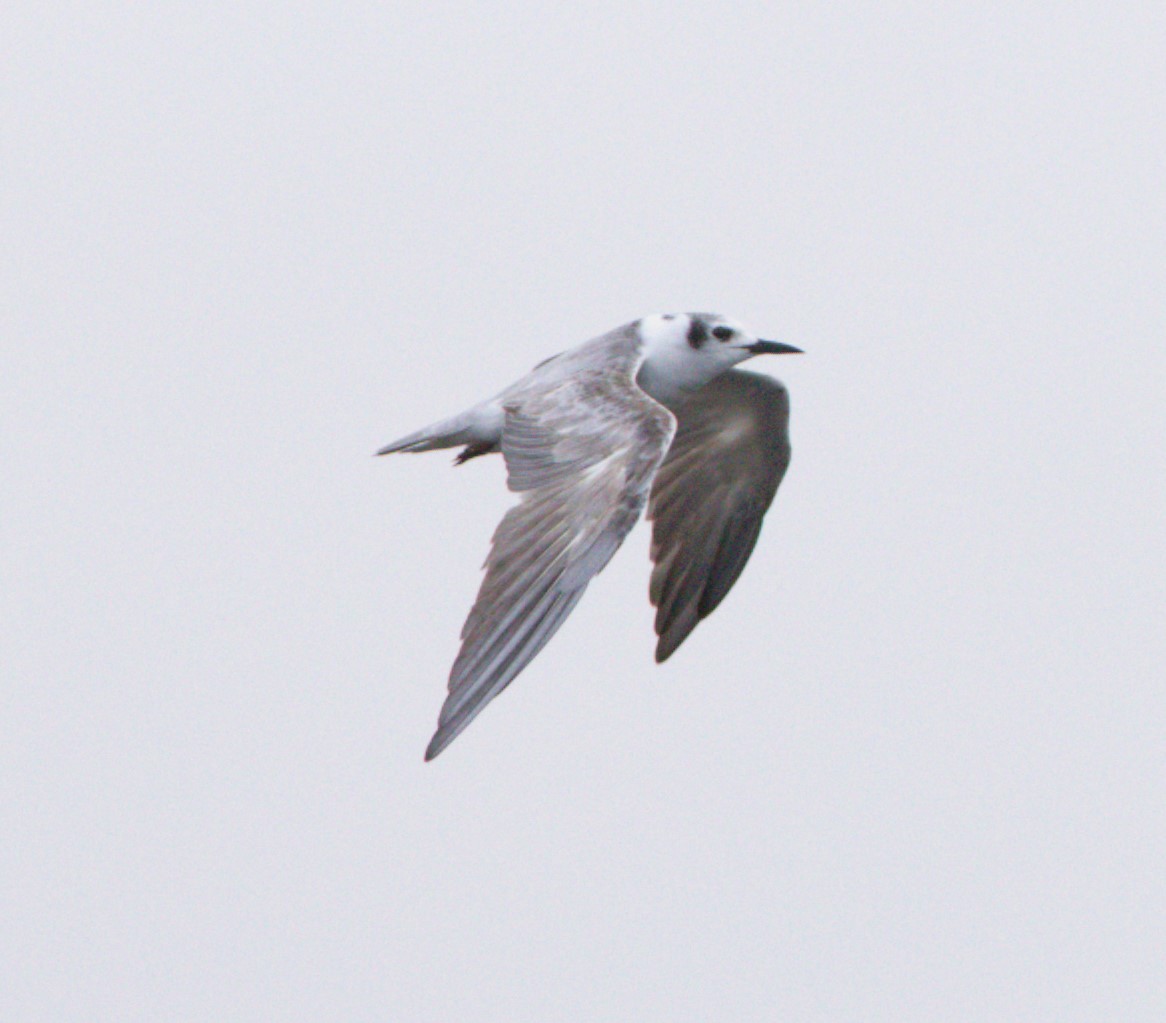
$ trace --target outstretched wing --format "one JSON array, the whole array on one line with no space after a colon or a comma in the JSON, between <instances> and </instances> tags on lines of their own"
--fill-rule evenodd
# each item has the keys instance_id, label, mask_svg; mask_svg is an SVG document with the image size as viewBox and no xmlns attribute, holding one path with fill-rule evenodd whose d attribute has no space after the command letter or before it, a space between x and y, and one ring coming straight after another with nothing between
<instances>
[{"instance_id":1,"label":"outstretched wing","mask_svg":"<svg viewBox=\"0 0 1166 1023\"><path fill-rule=\"evenodd\" d=\"M658 638L656 662L666 661L702 619L715 609L739 577L757 541L763 517L791 460L788 434L789 404L787 389L771 377L733 369L692 394L673 409L679 422L673 443L653 483L648 515L654 521L651 551L654 566L650 583L650 600L657 609L655 628Z\"/></svg>"},{"instance_id":2,"label":"outstretched wing","mask_svg":"<svg viewBox=\"0 0 1166 1023\"><path fill-rule=\"evenodd\" d=\"M509 488L520 493L520 502L505 515L495 532L481 589L462 631L462 645L449 679L449 695L441 711L438 728L426 752L427 761L438 755L501 690L534 658L568 616L592 579L607 563L642 513L653 477L665 455L675 427L674 416L636 387L633 377L640 360L638 342L616 336L604 351L580 352L585 361L543 378L532 376L530 385L508 394L501 446L507 466Z\"/></svg>"}]
</instances>

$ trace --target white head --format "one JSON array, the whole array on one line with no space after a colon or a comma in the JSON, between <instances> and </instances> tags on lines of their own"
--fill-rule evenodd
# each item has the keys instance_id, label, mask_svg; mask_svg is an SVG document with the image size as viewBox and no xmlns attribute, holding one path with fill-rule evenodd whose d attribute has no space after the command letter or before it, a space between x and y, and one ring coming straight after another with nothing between
<instances>
[{"instance_id":1,"label":"white head","mask_svg":"<svg viewBox=\"0 0 1166 1023\"><path fill-rule=\"evenodd\" d=\"M683 392L697 389L739 363L758 354L797 353L801 350L787 344L759 339L734 319L711 313L689 313L685 314L658 314L641 319L635 326L644 345L644 360L638 379L640 386L655 399L667 403L682 396Z\"/></svg>"}]
</instances>

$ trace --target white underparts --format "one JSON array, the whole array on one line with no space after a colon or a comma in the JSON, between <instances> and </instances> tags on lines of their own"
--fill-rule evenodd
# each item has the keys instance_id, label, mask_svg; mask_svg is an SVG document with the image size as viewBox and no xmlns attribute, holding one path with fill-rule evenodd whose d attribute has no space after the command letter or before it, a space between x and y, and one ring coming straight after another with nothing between
<instances>
[{"instance_id":1,"label":"white underparts","mask_svg":"<svg viewBox=\"0 0 1166 1023\"><path fill-rule=\"evenodd\" d=\"M501 405L494 401L487 401L465 412L467 431L475 442L500 444L505 420L505 413Z\"/></svg>"}]
</instances>

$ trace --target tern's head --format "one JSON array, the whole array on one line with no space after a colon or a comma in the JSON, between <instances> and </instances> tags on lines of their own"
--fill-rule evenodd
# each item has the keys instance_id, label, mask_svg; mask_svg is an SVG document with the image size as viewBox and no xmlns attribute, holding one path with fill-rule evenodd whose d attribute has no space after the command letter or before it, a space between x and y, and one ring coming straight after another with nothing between
<instances>
[{"instance_id":1,"label":"tern's head","mask_svg":"<svg viewBox=\"0 0 1166 1023\"><path fill-rule=\"evenodd\" d=\"M755 355L797 353L801 350L791 345L760 339L735 320L717 314L703 313L661 314L643 318L635 325L644 344L645 363L640 376L640 383L661 400L669 400L675 393L698 388L735 365Z\"/></svg>"},{"instance_id":2,"label":"tern's head","mask_svg":"<svg viewBox=\"0 0 1166 1023\"><path fill-rule=\"evenodd\" d=\"M733 319L713 313L667 313L654 316L646 316L632 325L643 343L644 360L638 378L640 386L657 400L666 403L681 398L684 392L694 391L751 356L800 351L790 344L762 340Z\"/></svg>"},{"instance_id":3,"label":"tern's head","mask_svg":"<svg viewBox=\"0 0 1166 1023\"><path fill-rule=\"evenodd\" d=\"M760 339L738 322L728 317L711 313L687 313L683 314L662 314L646 317L639 322L638 328L650 354L663 354L669 351L695 361L714 363L725 369L758 354L801 353L800 349L788 344Z\"/></svg>"}]
</instances>

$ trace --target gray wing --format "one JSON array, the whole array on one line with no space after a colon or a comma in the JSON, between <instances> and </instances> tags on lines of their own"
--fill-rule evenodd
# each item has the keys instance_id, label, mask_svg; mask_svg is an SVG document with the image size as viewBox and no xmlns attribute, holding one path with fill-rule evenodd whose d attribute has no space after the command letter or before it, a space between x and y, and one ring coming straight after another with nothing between
<instances>
[{"instance_id":1,"label":"gray wing","mask_svg":"<svg viewBox=\"0 0 1166 1023\"><path fill-rule=\"evenodd\" d=\"M666 661L702 619L715 609L739 577L757 541L763 519L789 463L791 450L788 436L789 402L787 389L771 377L733 369L692 394L674 409L678 422L675 438L653 484L648 515L654 521L651 552L654 565L650 585L650 600L657 609L655 627L658 637L656 662Z\"/></svg>"},{"instance_id":2,"label":"gray wing","mask_svg":"<svg viewBox=\"0 0 1166 1023\"><path fill-rule=\"evenodd\" d=\"M633 374L639 363L638 345L622 345L616 359L592 360L547 380L533 376L527 389L518 388L507 397L501 446L508 470L508 486L521 494L520 502L504 516L494 535L481 589L463 628L461 648L450 674L448 694L425 759L437 756L501 690L534 658L571 612L593 576L604 567L642 513L654 475L666 453L676 424L673 416L634 385Z\"/></svg>"}]
</instances>

